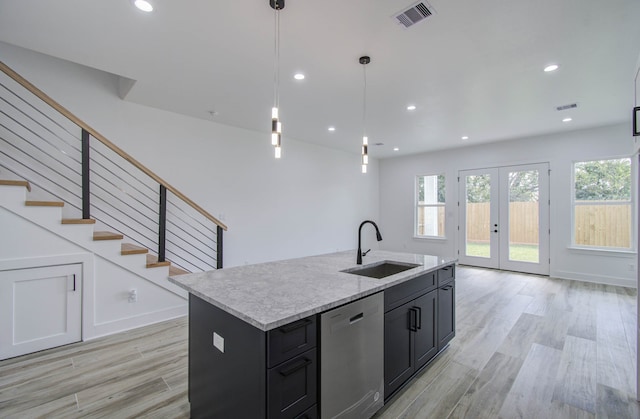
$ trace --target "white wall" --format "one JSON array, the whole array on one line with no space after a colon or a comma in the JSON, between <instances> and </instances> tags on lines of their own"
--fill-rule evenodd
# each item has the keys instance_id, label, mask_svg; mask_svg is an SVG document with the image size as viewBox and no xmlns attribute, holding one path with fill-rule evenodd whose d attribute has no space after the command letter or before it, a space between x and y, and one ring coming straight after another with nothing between
<instances>
[{"instance_id":1,"label":"white wall","mask_svg":"<svg viewBox=\"0 0 640 419\"><path fill-rule=\"evenodd\" d=\"M230 227L224 238L225 267L351 249L357 247L357 227L363 219L379 219L378 162L372 159L367 176L360 173L360 156L312 145L285 137L283 141L283 159L275 161L268 129L261 133L236 128L139 105L121 100L117 93L119 77L0 42L0 59L54 99ZM367 248L377 246L372 233L365 238Z\"/></svg>"},{"instance_id":2,"label":"white wall","mask_svg":"<svg viewBox=\"0 0 640 419\"><path fill-rule=\"evenodd\" d=\"M458 191L457 178L459 170L539 162L549 162L551 171L550 184L550 197L551 201L550 220L551 235L550 252L551 257L550 274L554 277L586 280L636 287L636 257L634 253L614 252L603 252L571 249L571 187L572 165L573 161L600 159L611 157L630 156L635 152L629 124L618 125L514 140L384 160L380 164L380 219L387 232L382 247L387 250L407 251L456 257L459 244L457 234L458 218ZM446 174L446 240L414 239L414 177L419 174Z\"/></svg>"}]
</instances>

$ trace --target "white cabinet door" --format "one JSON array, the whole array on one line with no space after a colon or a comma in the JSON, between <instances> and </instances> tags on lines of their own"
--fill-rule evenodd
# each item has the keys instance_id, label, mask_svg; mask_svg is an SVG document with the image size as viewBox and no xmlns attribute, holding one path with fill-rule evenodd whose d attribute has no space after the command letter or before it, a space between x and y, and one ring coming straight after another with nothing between
<instances>
[{"instance_id":1,"label":"white cabinet door","mask_svg":"<svg viewBox=\"0 0 640 419\"><path fill-rule=\"evenodd\" d=\"M13 270L0 272L0 360L79 341L81 340L82 267L81 264L63 265Z\"/></svg>"}]
</instances>

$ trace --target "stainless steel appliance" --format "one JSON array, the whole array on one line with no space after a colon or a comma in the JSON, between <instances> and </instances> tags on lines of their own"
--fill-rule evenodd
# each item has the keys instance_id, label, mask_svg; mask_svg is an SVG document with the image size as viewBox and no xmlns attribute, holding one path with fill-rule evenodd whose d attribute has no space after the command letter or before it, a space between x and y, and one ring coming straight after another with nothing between
<instances>
[{"instance_id":1,"label":"stainless steel appliance","mask_svg":"<svg viewBox=\"0 0 640 419\"><path fill-rule=\"evenodd\" d=\"M321 418L369 418L383 406L384 396L384 356L384 304L383 293L381 292L337 308L322 314L320 319L321 335L320 352L321 386Z\"/></svg>"}]
</instances>

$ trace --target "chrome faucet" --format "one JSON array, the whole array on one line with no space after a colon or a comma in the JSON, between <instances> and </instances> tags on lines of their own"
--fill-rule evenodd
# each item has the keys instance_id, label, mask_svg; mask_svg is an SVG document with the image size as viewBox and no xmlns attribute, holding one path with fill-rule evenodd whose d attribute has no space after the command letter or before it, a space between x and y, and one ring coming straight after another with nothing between
<instances>
[{"instance_id":1,"label":"chrome faucet","mask_svg":"<svg viewBox=\"0 0 640 419\"><path fill-rule=\"evenodd\" d=\"M363 253L361 249L361 232L362 228L366 223L370 223L371 224L375 227L376 231L376 235L377 241L382 241L382 237L380 233L379 229L375 222L374 222L370 220L365 220L360 224L358 234L358 239L357 260L357 264L360 265L362 264L362 257L367 255L366 254L371 250L366 251L368 252Z\"/></svg>"}]
</instances>

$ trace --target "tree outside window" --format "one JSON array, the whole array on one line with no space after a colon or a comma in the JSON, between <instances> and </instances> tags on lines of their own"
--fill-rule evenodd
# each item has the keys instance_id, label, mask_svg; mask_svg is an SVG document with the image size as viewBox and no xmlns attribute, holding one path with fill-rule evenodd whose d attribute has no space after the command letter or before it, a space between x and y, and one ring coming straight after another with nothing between
<instances>
[{"instance_id":1,"label":"tree outside window","mask_svg":"<svg viewBox=\"0 0 640 419\"><path fill-rule=\"evenodd\" d=\"M601 248L612 248L629 249L633 246L632 239L632 218L631 171L631 158L626 158L581 162L574 163L574 245Z\"/></svg>"},{"instance_id":2,"label":"tree outside window","mask_svg":"<svg viewBox=\"0 0 640 419\"><path fill-rule=\"evenodd\" d=\"M416 179L416 185L417 189L416 194L416 236L429 237L444 237L445 225L445 179L444 175L419 175Z\"/></svg>"}]
</instances>

